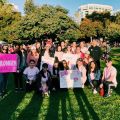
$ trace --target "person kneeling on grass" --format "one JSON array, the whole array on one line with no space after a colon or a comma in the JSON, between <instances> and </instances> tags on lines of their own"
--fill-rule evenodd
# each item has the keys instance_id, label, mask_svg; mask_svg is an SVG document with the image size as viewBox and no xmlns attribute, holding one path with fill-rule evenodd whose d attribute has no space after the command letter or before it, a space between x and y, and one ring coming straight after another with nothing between
<instances>
[{"instance_id":1,"label":"person kneeling on grass","mask_svg":"<svg viewBox=\"0 0 120 120\"><path fill-rule=\"evenodd\" d=\"M26 81L26 91L29 92L32 90L35 90L36 88L36 79L39 72L39 70L36 66L35 68L35 61L34 60L30 60L29 63L29 67L26 68L23 73L24 77Z\"/></svg>"},{"instance_id":2,"label":"person kneeling on grass","mask_svg":"<svg viewBox=\"0 0 120 120\"><path fill-rule=\"evenodd\" d=\"M100 84L100 88L102 88L103 86L104 90L104 97L106 97L110 96L110 90L111 92L110 88L113 87L117 87L117 79L116 81L117 72L116 68L112 66L112 59L110 58L109 57L106 61L106 67L104 69L102 79L102 83Z\"/></svg>"},{"instance_id":3,"label":"person kneeling on grass","mask_svg":"<svg viewBox=\"0 0 120 120\"><path fill-rule=\"evenodd\" d=\"M39 72L37 82L39 91L41 91L43 96L47 95L48 97L49 95L49 94L51 87L51 73L48 69L48 64L47 63L43 63L42 68L43 69Z\"/></svg>"},{"instance_id":4,"label":"person kneeling on grass","mask_svg":"<svg viewBox=\"0 0 120 120\"><path fill-rule=\"evenodd\" d=\"M97 67L96 63L94 62L96 61L91 61L89 66L88 75L88 79L91 86L93 90L93 94L96 94L97 92L97 90L99 86L100 76L101 76L100 71Z\"/></svg>"}]
</instances>

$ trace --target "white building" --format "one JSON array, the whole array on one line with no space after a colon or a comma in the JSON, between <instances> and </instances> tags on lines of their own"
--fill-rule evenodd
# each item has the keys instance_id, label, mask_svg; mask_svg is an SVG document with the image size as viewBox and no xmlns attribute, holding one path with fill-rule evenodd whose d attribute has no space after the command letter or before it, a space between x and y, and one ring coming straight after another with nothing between
<instances>
[{"instance_id":1,"label":"white building","mask_svg":"<svg viewBox=\"0 0 120 120\"><path fill-rule=\"evenodd\" d=\"M78 18L77 22L78 20L79 22L84 18L85 18L87 14L88 14L88 15L93 13L94 12L100 12L98 13L108 11L108 12L112 12L113 11L113 7L108 5L94 4L88 4L84 5L81 5L78 10L77 12L78 16L77 20Z\"/></svg>"},{"instance_id":2,"label":"white building","mask_svg":"<svg viewBox=\"0 0 120 120\"><path fill-rule=\"evenodd\" d=\"M113 16L116 16L119 12L120 14L120 9L116 10L115 9L112 13Z\"/></svg>"}]
</instances>

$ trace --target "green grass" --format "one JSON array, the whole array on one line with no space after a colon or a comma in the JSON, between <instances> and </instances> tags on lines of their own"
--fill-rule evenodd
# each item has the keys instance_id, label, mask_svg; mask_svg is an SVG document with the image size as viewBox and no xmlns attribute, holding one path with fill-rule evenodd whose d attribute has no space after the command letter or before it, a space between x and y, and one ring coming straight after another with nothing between
<instances>
[{"instance_id":1,"label":"green grass","mask_svg":"<svg viewBox=\"0 0 120 120\"><path fill-rule=\"evenodd\" d=\"M4 98L0 100L0 120L120 120L120 84L118 84L118 86L113 92L111 97L105 98L100 97L99 94L95 95L93 95L91 89L90 89L86 87L83 89L77 89L73 90L52 92L49 98L43 98L35 93L34 92L28 93L22 92L24 93L15 93L14 90L13 77L11 74L8 83L8 94ZM116 67L118 71L118 83L120 83L120 78L119 80L120 72L120 65L119 60L120 62L120 56L115 56L115 55L120 53L120 49L112 49L111 55L113 59L113 63ZM102 69L104 66L104 64L102 60Z\"/></svg>"}]
</instances>

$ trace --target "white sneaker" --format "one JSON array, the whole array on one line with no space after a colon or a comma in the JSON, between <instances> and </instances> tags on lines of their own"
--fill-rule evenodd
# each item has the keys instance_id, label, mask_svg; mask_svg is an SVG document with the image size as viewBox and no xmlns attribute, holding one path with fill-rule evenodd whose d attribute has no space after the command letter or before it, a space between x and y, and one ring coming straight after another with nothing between
<instances>
[{"instance_id":1,"label":"white sneaker","mask_svg":"<svg viewBox=\"0 0 120 120\"><path fill-rule=\"evenodd\" d=\"M93 91L93 94L97 94L97 92L95 88Z\"/></svg>"},{"instance_id":2,"label":"white sneaker","mask_svg":"<svg viewBox=\"0 0 120 120\"><path fill-rule=\"evenodd\" d=\"M54 88L51 90L56 91L56 89Z\"/></svg>"}]
</instances>

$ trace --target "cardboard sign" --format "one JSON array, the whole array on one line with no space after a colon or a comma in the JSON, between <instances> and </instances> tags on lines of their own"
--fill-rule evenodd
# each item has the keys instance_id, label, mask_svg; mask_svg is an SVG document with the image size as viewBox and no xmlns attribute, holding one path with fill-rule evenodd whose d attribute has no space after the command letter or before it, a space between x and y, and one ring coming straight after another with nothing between
<instances>
[{"instance_id":1,"label":"cardboard sign","mask_svg":"<svg viewBox=\"0 0 120 120\"><path fill-rule=\"evenodd\" d=\"M59 72L60 78L60 88L84 88L84 85L82 84L81 77L81 72L77 70L63 70L65 71L61 71Z\"/></svg>"},{"instance_id":2,"label":"cardboard sign","mask_svg":"<svg viewBox=\"0 0 120 120\"><path fill-rule=\"evenodd\" d=\"M4 73L15 72L17 71L17 55L15 54L0 54L0 73Z\"/></svg>"}]
</instances>

